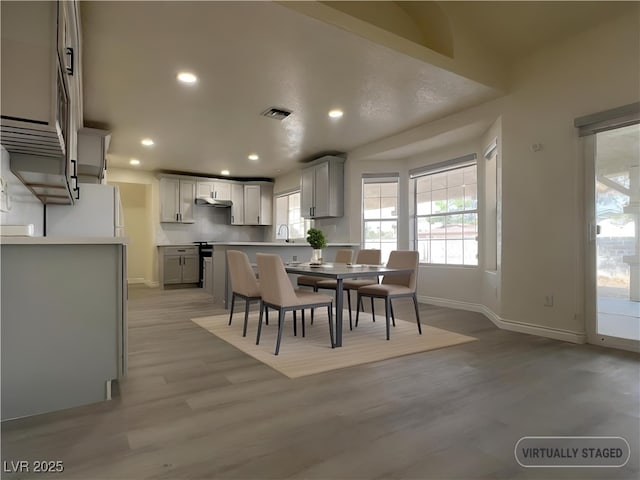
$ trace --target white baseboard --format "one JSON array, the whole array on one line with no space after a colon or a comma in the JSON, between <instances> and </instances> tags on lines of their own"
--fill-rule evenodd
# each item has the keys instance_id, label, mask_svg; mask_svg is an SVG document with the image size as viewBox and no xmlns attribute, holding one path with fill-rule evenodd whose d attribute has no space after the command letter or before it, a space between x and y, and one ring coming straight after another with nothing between
<instances>
[{"instance_id":1,"label":"white baseboard","mask_svg":"<svg viewBox=\"0 0 640 480\"><path fill-rule=\"evenodd\" d=\"M149 281L143 278L133 277L135 278L130 278L126 281L129 285L138 284L143 284L151 288L154 288L159 286L159 282L155 282Z\"/></svg>"},{"instance_id":2,"label":"white baseboard","mask_svg":"<svg viewBox=\"0 0 640 480\"><path fill-rule=\"evenodd\" d=\"M579 344L584 344L587 340L585 333L571 331L569 330L557 329L504 319L484 305L480 304L426 296L418 296L419 302L445 307L470 311L481 313L494 323L498 328L511 331L539 336Z\"/></svg>"}]
</instances>

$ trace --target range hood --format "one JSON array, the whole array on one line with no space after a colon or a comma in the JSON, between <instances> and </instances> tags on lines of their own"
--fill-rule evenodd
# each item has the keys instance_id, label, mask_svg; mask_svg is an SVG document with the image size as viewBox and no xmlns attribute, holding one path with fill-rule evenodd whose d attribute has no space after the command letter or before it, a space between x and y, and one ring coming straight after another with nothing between
<instances>
[{"instance_id":1,"label":"range hood","mask_svg":"<svg viewBox=\"0 0 640 480\"><path fill-rule=\"evenodd\" d=\"M232 206L232 200L221 200L213 198L206 196L201 196L196 198L195 202L197 206L198 205L208 206L222 208L227 208Z\"/></svg>"}]
</instances>

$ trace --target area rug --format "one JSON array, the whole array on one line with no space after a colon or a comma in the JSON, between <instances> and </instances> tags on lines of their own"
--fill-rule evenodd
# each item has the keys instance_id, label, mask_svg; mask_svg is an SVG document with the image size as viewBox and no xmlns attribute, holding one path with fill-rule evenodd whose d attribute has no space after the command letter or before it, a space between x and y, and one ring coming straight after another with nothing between
<instances>
[{"instance_id":1,"label":"area rug","mask_svg":"<svg viewBox=\"0 0 640 480\"><path fill-rule=\"evenodd\" d=\"M263 324L260 344L256 345L258 313L253 311L249 316L247 337L242 337L244 311L239 311L234 315L232 325L228 326L228 315L220 315L191 319L196 324L242 351L285 375L290 378L295 378L319 373L452 346L476 340L475 338L422 324L422 335L418 334L416 323L396 318L396 327L391 327L391 338L387 342L384 317L376 316L376 322L372 322L370 313L361 313L358 327L349 332L348 323L348 311L344 312L343 344L341 348L331 349L326 309L323 313L317 311L312 326L308 310L306 317L306 337L302 337L299 312L297 337L293 335L293 319L291 311L286 315L279 356L274 356L277 330L277 312L271 311L269 326Z\"/></svg>"}]
</instances>

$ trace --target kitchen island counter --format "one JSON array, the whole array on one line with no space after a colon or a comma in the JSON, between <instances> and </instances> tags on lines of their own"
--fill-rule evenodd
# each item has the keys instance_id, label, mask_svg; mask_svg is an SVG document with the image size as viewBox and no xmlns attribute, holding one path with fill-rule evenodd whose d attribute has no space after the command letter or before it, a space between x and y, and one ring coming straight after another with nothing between
<instances>
[{"instance_id":1,"label":"kitchen island counter","mask_svg":"<svg viewBox=\"0 0 640 480\"><path fill-rule=\"evenodd\" d=\"M6 237L0 237L0 245L105 245L109 244L118 245L123 245L128 243L128 239L124 237L46 237L42 236L34 237L8 236Z\"/></svg>"}]
</instances>

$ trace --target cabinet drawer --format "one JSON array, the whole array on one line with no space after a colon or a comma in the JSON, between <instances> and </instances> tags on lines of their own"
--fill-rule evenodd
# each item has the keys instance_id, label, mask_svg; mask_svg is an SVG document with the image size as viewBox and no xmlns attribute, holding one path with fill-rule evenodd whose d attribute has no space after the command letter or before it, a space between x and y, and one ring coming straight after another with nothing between
<instances>
[{"instance_id":1,"label":"cabinet drawer","mask_svg":"<svg viewBox=\"0 0 640 480\"><path fill-rule=\"evenodd\" d=\"M170 256L180 255L178 256L193 255L198 255L198 247L192 247L165 247L164 251L164 255L167 256L172 255Z\"/></svg>"}]
</instances>

